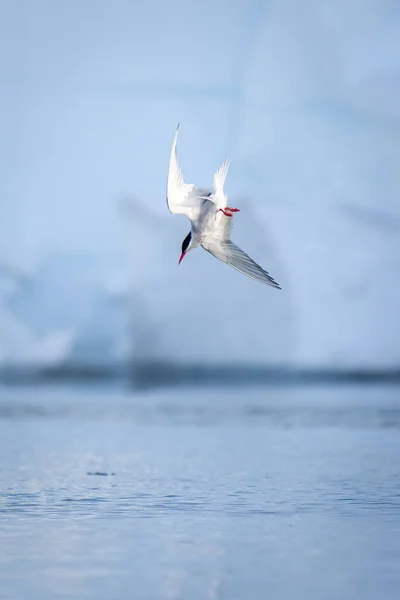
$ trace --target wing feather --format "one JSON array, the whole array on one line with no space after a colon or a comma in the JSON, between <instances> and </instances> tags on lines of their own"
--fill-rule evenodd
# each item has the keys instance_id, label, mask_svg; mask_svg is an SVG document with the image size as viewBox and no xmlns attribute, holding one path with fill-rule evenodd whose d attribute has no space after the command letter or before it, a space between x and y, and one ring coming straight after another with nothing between
<instances>
[{"instance_id":1,"label":"wing feather","mask_svg":"<svg viewBox=\"0 0 400 600\"><path fill-rule=\"evenodd\" d=\"M208 243L205 246L203 243L203 248L215 257L245 275L255 280L278 289L282 289L278 283L259 265L252 259L240 248L230 240L227 240L222 243L216 240Z\"/></svg>"},{"instance_id":2,"label":"wing feather","mask_svg":"<svg viewBox=\"0 0 400 600\"><path fill-rule=\"evenodd\" d=\"M171 213L176 214L182 214L186 216L191 220L195 220L200 214L201 207L205 201L206 192L197 188L192 184L185 183L181 169L179 165L177 153L177 141L180 125L178 124L174 137L171 150L167 183L167 205Z\"/></svg>"}]
</instances>

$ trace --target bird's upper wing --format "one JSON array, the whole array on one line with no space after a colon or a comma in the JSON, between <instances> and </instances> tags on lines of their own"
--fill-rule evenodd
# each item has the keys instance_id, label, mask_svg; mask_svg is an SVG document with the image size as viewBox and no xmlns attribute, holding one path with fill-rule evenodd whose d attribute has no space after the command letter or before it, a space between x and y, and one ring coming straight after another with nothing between
<instances>
[{"instance_id":1,"label":"bird's upper wing","mask_svg":"<svg viewBox=\"0 0 400 600\"><path fill-rule=\"evenodd\" d=\"M167 183L167 205L171 213L176 214L182 214L186 216L191 220L196 220L200 215L201 206L203 205L209 192L202 190L191 184L184 183L182 172L179 165L177 154L177 140L179 129L179 124L178 124L173 141L171 152L170 159Z\"/></svg>"},{"instance_id":2,"label":"bird's upper wing","mask_svg":"<svg viewBox=\"0 0 400 600\"><path fill-rule=\"evenodd\" d=\"M259 265L248 256L242 249L237 246L230 240L221 241L220 239L212 239L201 245L204 249L220 260L247 276L262 283L276 288L281 289L278 283ZM224 219L231 222L231 219Z\"/></svg>"}]
</instances>

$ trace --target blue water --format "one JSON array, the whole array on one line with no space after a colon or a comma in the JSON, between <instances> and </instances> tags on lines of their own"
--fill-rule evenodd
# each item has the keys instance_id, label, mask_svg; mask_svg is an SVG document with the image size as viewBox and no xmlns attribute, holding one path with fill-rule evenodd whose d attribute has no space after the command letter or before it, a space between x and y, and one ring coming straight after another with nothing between
<instances>
[{"instance_id":1,"label":"blue water","mask_svg":"<svg viewBox=\"0 0 400 600\"><path fill-rule=\"evenodd\" d=\"M101 600L156 599L296 600L387 600L400 598L400 391L396 388L338 387L334 389L315 388L212 392L187 391L137 395L115 390L102 390L0 389L0 599L8 600L97 599Z\"/></svg>"}]
</instances>

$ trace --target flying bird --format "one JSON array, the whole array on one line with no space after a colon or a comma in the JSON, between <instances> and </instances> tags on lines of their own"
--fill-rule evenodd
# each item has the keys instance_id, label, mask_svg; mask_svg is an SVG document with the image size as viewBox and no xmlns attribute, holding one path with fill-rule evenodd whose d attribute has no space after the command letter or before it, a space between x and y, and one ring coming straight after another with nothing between
<instances>
[{"instance_id":1,"label":"flying bird","mask_svg":"<svg viewBox=\"0 0 400 600\"><path fill-rule=\"evenodd\" d=\"M206 190L184 182L183 175L178 162L177 149L177 141L179 129L179 123L174 136L171 152L167 183L167 206L172 214L182 214L188 217L191 223L191 230L183 241L179 264L190 251L200 246L215 257L247 276L261 283L280 289L279 284L259 265L247 255L244 251L231 241L232 221L233 214L241 211L237 208L228 207L228 198L224 191L224 185L230 163L229 159L221 165L214 175L212 190Z\"/></svg>"}]
</instances>

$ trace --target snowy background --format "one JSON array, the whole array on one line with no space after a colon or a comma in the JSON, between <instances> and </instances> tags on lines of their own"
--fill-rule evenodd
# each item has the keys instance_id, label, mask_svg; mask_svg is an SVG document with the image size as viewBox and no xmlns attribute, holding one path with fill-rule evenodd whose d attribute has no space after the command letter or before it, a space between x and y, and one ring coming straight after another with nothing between
<instances>
[{"instance_id":1,"label":"snowy background","mask_svg":"<svg viewBox=\"0 0 400 600\"><path fill-rule=\"evenodd\" d=\"M130 0L0 0L0 365L117 362L127 357L280 363L302 366L381 367L400 365L400 4L395 0L213 0L134 3ZM226 186L233 205L242 208L235 220L234 239L283 286L282 292L258 285L199 250L177 266L181 243L189 230L187 219L170 215L165 205L165 185L171 141L178 121L181 125L178 151L186 180L209 186L213 172L228 155L233 159Z\"/></svg>"}]
</instances>

